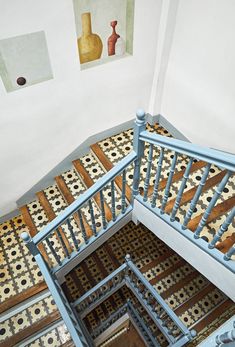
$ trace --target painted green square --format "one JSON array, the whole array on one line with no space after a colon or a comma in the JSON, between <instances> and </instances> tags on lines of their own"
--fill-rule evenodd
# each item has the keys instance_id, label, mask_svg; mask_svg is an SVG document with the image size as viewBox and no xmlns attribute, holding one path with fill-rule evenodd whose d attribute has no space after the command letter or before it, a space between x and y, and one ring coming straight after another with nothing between
<instances>
[{"instance_id":1,"label":"painted green square","mask_svg":"<svg viewBox=\"0 0 235 347\"><path fill-rule=\"evenodd\" d=\"M41 31L37 32L18 36L0 40L0 75L7 92L13 91L54 78L53 77L46 40L45 33ZM26 82L23 86L17 85L17 78L22 77L26 78Z\"/></svg>"}]
</instances>

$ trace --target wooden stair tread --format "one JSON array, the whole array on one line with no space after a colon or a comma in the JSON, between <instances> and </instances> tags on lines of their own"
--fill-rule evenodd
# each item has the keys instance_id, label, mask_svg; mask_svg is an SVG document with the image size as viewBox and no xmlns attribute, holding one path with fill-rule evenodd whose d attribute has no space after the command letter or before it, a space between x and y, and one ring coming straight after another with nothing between
<instances>
[{"instance_id":1,"label":"wooden stair tread","mask_svg":"<svg viewBox=\"0 0 235 347\"><path fill-rule=\"evenodd\" d=\"M36 194L46 214L49 221L52 221L54 218L55 220L56 215L49 202L43 190L39 192L36 193ZM66 247L71 254L72 250L72 249L70 244L61 226L57 228L58 229L61 235L66 246ZM60 244L61 244L60 240L57 234L56 235L56 236ZM62 248L63 250L63 247Z\"/></svg>"},{"instance_id":2,"label":"wooden stair tread","mask_svg":"<svg viewBox=\"0 0 235 347\"><path fill-rule=\"evenodd\" d=\"M206 222L206 225L227 212L232 209L235 204L235 196L232 197L216 205L212 210ZM191 231L195 231L204 213L202 213L189 221L187 228L191 230Z\"/></svg>"},{"instance_id":3,"label":"wooden stair tread","mask_svg":"<svg viewBox=\"0 0 235 347\"><path fill-rule=\"evenodd\" d=\"M61 318L60 314L58 310L57 310L52 313L44 318L43 318L37 322L34 323L15 334L11 337L0 343L1 347L5 347L14 346L19 343L25 339L30 337L32 335L40 331L44 328L57 321Z\"/></svg>"},{"instance_id":4,"label":"wooden stair tread","mask_svg":"<svg viewBox=\"0 0 235 347\"><path fill-rule=\"evenodd\" d=\"M90 146L91 149L95 155L101 163L105 170L107 171L111 170L114 166L111 162L107 157L103 151L100 147L98 143L97 143ZM131 202L132 198L132 192L130 187L126 183L126 197L129 202ZM115 182L120 191L122 191L122 178L121 176L117 176L115 179Z\"/></svg>"},{"instance_id":5,"label":"wooden stair tread","mask_svg":"<svg viewBox=\"0 0 235 347\"><path fill-rule=\"evenodd\" d=\"M208 190L216 185L221 182L226 173L226 169L218 174L208 179L203 187L202 192L204 192ZM180 206L181 206L187 203L192 200L197 190L198 186L196 186L191 189L188 190L183 193L182 198L180 202ZM176 199L176 198L169 200L167 204L165 209L166 213L170 213L175 203Z\"/></svg>"},{"instance_id":6,"label":"wooden stair tread","mask_svg":"<svg viewBox=\"0 0 235 347\"><path fill-rule=\"evenodd\" d=\"M198 276L199 276L199 273L196 271L193 272L189 274L184 278L183 279L176 283L168 289L162 293L161 294L162 298L167 299L168 297L187 285L187 284Z\"/></svg>"},{"instance_id":7,"label":"wooden stair tread","mask_svg":"<svg viewBox=\"0 0 235 347\"><path fill-rule=\"evenodd\" d=\"M150 270L155 266L156 266L160 263L168 258L174 254L176 253L171 249L167 251L167 252L160 256L156 259L155 259L151 262L145 265L140 269L142 273L144 273Z\"/></svg>"},{"instance_id":8,"label":"wooden stair tread","mask_svg":"<svg viewBox=\"0 0 235 347\"><path fill-rule=\"evenodd\" d=\"M235 244L235 231L233 234L228 237L224 240L218 243L215 247L223 253L227 253L231 247Z\"/></svg>"},{"instance_id":9,"label":"wooden stair tread","mask_svg":"<svg viewBox=\"0 0 235 347\"><path fill-rule=\"evenodd\" d=\"M27 205L23 205L25 206L20 207L20 210L22 214L24 220L29 230L31 237L35 236L37 234L37 230L34 224L31 216L28 209ZM49 264L51 264L50 260L45 249L44 245L42 244L41 243L38 247L43 257L47 262Z\"/></svg>"},{"instance_id":10,"label":"wooden stair tread","mask_svg":"<svg viewBox=\"0 0 235 347\"><path fill-rule=\"evenodd\" d=\"M233 301L229 299L227 299L221 303L215 308L207 315L197 323L193 325L193 329L197 331L197 333L198 333L208 326L210 324L217 318L227 310L233 305L234 305Z\"/></svg>"},{"instance_id":11,"label":"wooden stair tread","mask_svg":"<svg viewBox=\"0 0 235 347\"><path fill-rule=\"evenodd\" d=\"M199 170L200 169L206 166L206 163L202 161L197 161L197 162L192 164L191 168L190 173L192 173ZM172 179L172 183L174 183L178 181L183 177L185 170L186 169L179 171L175 171L175 172ZM163 179L159 182L158 190L162 190L165 189L167 183L168 177ZM154 186L150 186L148 192L148 196L151 196L153 192Z\"/></svg>"},{"instance_id":12,"label":"wooden stair tread","mask_svg":"<svg viewBox=\"0 0 235 347\"><path fill-rule=\"evenodd\" d=\"M202 299L205 296L212 291L215 287L212 283L209 283L209 284L196 294L184 303L174 310L175 313L179 316L182 314L196 303Z\"/></svg>"},{"instance_id":13,"label":"wooden stair tread","mask_svg":"<svg viewBox=\"0 0 235 347\"><path fill-rule=\"evenodd\" d=\"M81 177L88 189L89 188L95 183L93 181L84 167L79 159L76 160L72 162L76 170ZM105 216L108 222L112 220L112 213L110 208L104 199L104 204ZM93 196L96 203L99 207L101 210L101 202L99 193L98 193Z\"/></svg>"},{"instance_id":14,"label":"wooden stair tread","mask_svg":"<svg viewBox=\"0 0 235 347\"><path fill-rule=\"evenodd\" d=\"M56 175L55 180L60 191L68 205L74 202L75 200L75 199L71 193L64 180L62 176L57 176ZM92 230L81 210L81 213L83 222L87 237L90 238L93 234ZM76 223L80 229L81 230L79 217L77 213L74 213L73 216Z\"/></svg>"},{"instance_id":15,"label":"wooden stair tread","mask_svg":"<svg viewBox=\"0 0 235 347\"><path fill-rule=\"evenodd\" d=\"M28 288L22 292L13 296L8 299L4 301L0 304L0 314L12 308L22 302L45 290L47 287L46 283L43 281L39 283L34 285L33 287Z\"/></svg>"},{"instance_id":16,"label":"wooden stair tread","mask_svg":"<svg viewBox=\"0 0 235 347\"><path fill-rule=\"evenodd\" d=\"M185 264L186 264L186 261L183 259L181 259L178 261L167 269L168 270L163 271L161 274L157 275L156 276L155 278L149 281L151 285L155 285L159 280L161 280Z\"/></svg>"}]
</instances>

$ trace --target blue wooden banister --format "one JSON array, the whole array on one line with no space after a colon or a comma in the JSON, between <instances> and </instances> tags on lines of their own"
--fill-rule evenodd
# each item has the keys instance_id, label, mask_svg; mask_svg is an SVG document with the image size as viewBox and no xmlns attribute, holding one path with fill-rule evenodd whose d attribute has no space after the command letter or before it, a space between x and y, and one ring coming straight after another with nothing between
<instances>
[{"instance_id":1,"label":"blue wooden banister","mask_svg":"<svg viewBox=\"0 0 235 347\"><path fill-rule=\"evenodd\" d=\"M169 343L169 346L182 346L195 337L196 333L194 330L189 330L181 321L174 312L167 304L161 296L147 280L131 260L130 256L128 254L125 258L125 263L115 270L99 283L88 291L73 303L72 308L76 309L81 319L86 316L99 305L106 300L116 291L122 286L124 285L128 286L143 307L157 326L162 332ZM145 323L141 320L143 325Z\"/></svg>"},{"instance_id":2,"label":"blue wooden banister","mask_svg":"<svg viewBox=\"0 0 235 347\"><path fill-rule=\"evenodd\" d=\"M34 256L74 341L76 346L92 346L93 343L79 319L73 311L74 307L82 306L83 313L98 304L100 300L124 284L128 285L156 324L166 336L171 346L182 346L194 336L179 320L131 261L128 257L125 264L116 271L116 278L111 274L108 282L102 281L71 307L64 296L56 277L56 273L91 245L99 236L109 232L120 220L131 212L133 208L134 201L137 200L181 234L231 270L235 273L235 263L232 258L235 253L235 244L223 255L216 247L218 243L235 217L235 206L229 213L210 243L206 244L201 237L202 231L226 185L235 170L235 155L223 152L163 136L146 131L145 111L138 110L134 127L133 151L118 163L92 186L33 237L23 233L22 237L30 251ZM208 178L212 164L226 171L195 229L193 236L188 226ZM177 220L177 215L191 170L194 160L200 160L205 162L205 167L199 184L182 221ZM176 172L177 158L183 155L188 161L170 216L166 213L166 209L174 176ZM166 162L165 153L170 150L173 154L162 200L160 197L159 188L162 177L162 168ZM143 181L144 186L143 197L140 193L139 187L142 176L140 175L145 146L148 150L146 175ZM132 194L131 205L127 204L126 193L127 173L129 169L133 170ZM47 264L38 247L43 242L54 261L51 265ZM89 207L90 220L88 224L92 231L92 236L87 235L83 212L84 207ZM105 198L107 188L111 193L111 200L110 204L111 218L107 218L106 213L107 208ZM151 299L155 300L159 308L159 312L152 312L150 298L144 295L150 292ZM165 314L173 323L173 329L160 324ZM99 223L97 223L97 215L94 209L95 199L99 195ZM116 194L115 181L116 177L121 177L121 191ZM53 239L55 235L63 252L58 252L55 248ZM68 236L72 245L72 252L65 242L63 232ZM116 200L119 193L121 208L120 213L116 208ZM150 196L150 181L153 176L155 180ZM94 291L98 293L98 301L93 300L92 295ZM139 281L145 287L143 292L139 287ZM180 338L176 342L175 334L180 332ZM83 243L78 238L78 231L82 236ZM157 163L152 161L157 155ZM77 222L79 231L75 230ZM78 217L74 224L74 216Z\"/></svg>"}]
</instances>

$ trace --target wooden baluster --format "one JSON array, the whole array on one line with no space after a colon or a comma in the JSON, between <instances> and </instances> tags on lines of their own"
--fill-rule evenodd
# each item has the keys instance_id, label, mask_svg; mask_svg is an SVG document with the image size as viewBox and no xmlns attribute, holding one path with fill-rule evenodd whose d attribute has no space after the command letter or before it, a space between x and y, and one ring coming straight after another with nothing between
<instances>
[{"instance_id":1,"label":"wooden baluster","mask_svg":"<svg viewBox=\"0 0 235 347\"><path fill-rule=\"evenodd\" d=\"M139 188L140 172L141 158L143 157L144 153L144 142L140 140L140 133L146 129L145 114L145 112L141 109L137 111L136 116L136 120L134 124L134 130L133 145L133 149L136 153L137 154L137 158L134 163L134 169L132 195L132 200L133 200L135 196L139 195Z\"/></svg>"},{"instance_id":2,"label":"wooden baluster","mask_svg":"<svg viewBox=\"0 0 235 347\"><path fill-rule=\"evenodd\" d=\"M176 214L180 205L180 204L185 187L190 173L191 167L193 163L193 158L190 158L189 162L188 163L187 167L184 173L183 177L175 202L171 215L171 221L174 221L175 219Z\"/></svg>"},{"instance_id":3,"label":"wooden baluster","mask_svg":"<svg viewBox=\"0 0 235 347\"><path fill-rule=\"evenodd\" d=\"M91 219L92 225L92 229L94 236L97 236L97 233L95 220L93 207L91 199L90 199L88 203L89 203L89 207Z\"/></svg>"},{"instance_id":4,"label":"wooden baluster","mask_svg":"<svg viewBox=\"0 0 235 347\"><path fill-rule=\"evenodd\" d=\"M164 157L164 150L162 147L160 150L160 154L157 169L155 179L154 188L153 192L152 199L151 207L154 208L156 206L156 202L158 194L158 188L161 175L162 165L162 164Z\"/></svg>"},{"instance_id":5,"label":"wooden baluster","mask_svg":"<svg viewBox=\"0 0 235 347\"><path fill-rule=\"evenodd\" d=\"M76 238L73 230L73 226L71 224L70 218L69 218L66 220L69 231L71 235L71 237L73 241L75 247L78 252L79 248L78 242Z\"/></svg>"},{"instance_id":6,"label":"wooden baluster","mask_svg":"<svg viewBox=\"0 0 235 347\"><path fill-rule=\"evenodd\" d=\"M49 235L45 240L47 244L47 245L49 248L56 261L58 264L59 265L61 266L62 265L61 260L59 255L57 255L56 251L55 251L53 246L49 238Z\"/></svg>"},{"instance_id":7,"label":"wooden baluster","mask_svg":"<svg viewBox=\"0 0 235 347\"><path fill-rule=\"evenodd\" d=\"M194 234L194 238L197 239L200 237L200 234L202 230L205 225L208 218L212 210L221 194L227 183L232 173L231 171L227 171L226 175L224 177L220 183L217 187L213 196L206 210L203 215L197 228Z\"/></svg>"},{"instance_id":8,"label":"wooden baluster","mask_svg":"<svg viewBox=\"0 0 235 347\"><path fill-rule=\"evenodd\" d=\"M166 204L169 196L170 190L171 185L173 177L175 171L175 167L177 162L177 158L178 154L175 152L172 162L170 170L169 175L166 186L163 199L162 199L161 214L163 214L165 209Z\"/></svg>"},{"instance_id":9,"label":"wooden baluster","mask_svg":"<svg viewBox=\"0 0 235 347\"><path fill-rule=\"evenodd\" d=\"M122 210L122 214L124 214L126 210L126 171L124 168L122 175L122 193L121 202Z\"/></svg>"},{"instance_id":10,"label":"wooden baluster","mask_svg":"<svg viewBox=\"0 0 235 347\"><path fill-rule=\"evenodd\" d=\"M88 242L88 240L86 232L83 221L82 215L80 209L77 211L78 214L80 226L82 235L85 243L87 244Z\"/></svg>"},{"instance_id":11,"label":"wooden baluster","mask_svg":"<svg viewBox=\"0 0 235 347\"><path fill-rule=\"evenodd\" d=\"M115 223L116 219L116 208L115 193L115 189L114 180L112 180L111 183L111 207L112 215L112 219Z\"/></svg>"},{"instance_id":12,"label":"wooden baluster","mask_svg":"<svg viewBox=\"0 0 235 347\"><path fill-rule=\"evenodd\" d=\"M148 155L147 163L147 170L144 185L144 194L143 201L145 201L146 203L148 196L148 191L150 179L151 171L152 162L153 152L153 144L150 144Z\"/></svg>"},{"instance_id":13,"label":"wooden baluster","mask_svg":"<svg viewBox=\"0 0 235 347\"><path fill-rule=\"evenodd\" d=\"M228 252L224 255L224 260L228 261L228 260L232 259L231 258L235 253L235 244L234 246L230 248Z\"/></svg>"},{"instance_id":14,"label":"wooden baluster","mask_svg":"<svg viewBox=\"0 0 235 347\"><path fill-rule=\"evenodd\" d=\"M102 219L103 229L106 229L107 228L107 224L105 216L105 212L104 203L103 191L101 189L100 193L100 197L101 209L101 215Z\"/></svg>"},{"instance_id":15,"label":"wooden baluster","mask_svg":"<svg viewBox=\"0 0 235 347\"><path fill-rule=\"evenodd\" d=\"M190 204L189 210L187 212L183 223L182 228L183 229L185 230L189 221L190 220L196 206L203 189L204 186L206 182L207 178L209 174L209 169L210 171L211 164L208 163L203 173L201 180L194 196Z\"/></svg>"},{"instance_id":16,"label":"wooden baluster","mask_svg":"<svg viewBox=\"0 0 235 347\"><path fill-rule=\"evenodd\" d=\"M134 168L133 183L133 189L132 187L133 193L133 197L137 196L139 193L139 184L140 174L140 170L141 158L136 160L135 159L134 166L135 164Z\"/></svg>"},{"instance_id":17,"label":"wooden baluster","mask_svg":"<svg viewBox=\"0 0 235 347\"><path fill-rule=\"evenodd\" d=\"M70 256L67 248L63 238L59 229L56 229L55 232L57 234L58 238L59 239L63 249L66 256L66 257L70 258Z\"/></svg>"},{"instance_id":18,"label":"wooden baluster","mask_svg":"<svg viewBox=\"0 0 235 347\"><path fill-rule=\"evenodd\" d=\"M233 219L235 215L235 206L230 212L228 216L221 226L218 232L214 237L210 243L208 245L209 248L211 249L215 247L216 243L220 240L222 236L227 230Z\"/></svg>"}]
</instances>

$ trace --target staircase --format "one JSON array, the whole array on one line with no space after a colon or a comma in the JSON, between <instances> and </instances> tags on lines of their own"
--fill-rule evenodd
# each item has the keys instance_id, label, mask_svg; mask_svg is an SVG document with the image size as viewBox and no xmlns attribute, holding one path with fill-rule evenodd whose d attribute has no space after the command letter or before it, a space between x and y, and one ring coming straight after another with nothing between
<instances>
[{"instance_id":1,"label":"staircase","mask_svg":"<svg viewBox=\"0 0 235 347\"><path fill-rule=\"evenodd\" d=\"M62 270L66 280L62 285L67 300L72 303L120 266L123 262L126 254L131 254L132 259L147 279L186 326L197 330L197 337L190 345L195 345L217 327L234 314L234 303L184 260L142 225L136 227L130 220L135 157L132 157L133 143L133 128L92 145L89 153L78 159L73 161L71 169L56 177L53 185L36 194L36 200L21 207L21 215L1 225L0 278L0 287L2 294L0 304L0 311L3 317L10 308L17 313L4 321L0 331L0 346L33 345L47 346L52 335L54 344L69 346L73 344L55 304L53 309L43 311L45 316L41 315L39 320L32 318L26 303L28 299L45 308L44 295L49 294L47 287L33 257L22 243L19 235L23 232L27 232L33 237L39 237L53 222L55 231L47 238L38 239L38 248L44 260L55 270L53 274L59 274ZM183 225L196 193L201 187L201 193L189 221L186 226L188 231L195 232L218 186L226 176L227 170L214 164L208 165L205 160L194 159L189 163L187 154L179 154L176 161L174 149L166 148L163 156L160 147L146 143L140 167L139 183L137 188L142 203L154 202L154 208L160 210L164 201L164 214L171 216L174 210L174 220ZM235 179L232 173L228 178L216 203L203 226L200 236L211 248L216 247L221 254L227 254L235 242L233 215ZM89 332L96 327L130 299L139 314L143 314L142 308L127 288L124 286L83 319ZM56 224L56 220L61 217L61 212L71 207L98 184L104 180L101 193L98 189L62 223ZM147 125L147 130L152 134L158 134L170 139L172 135L157 123L153 126ZM156 331L160 345L167 345L163 335ZM116 174L105 181L105 177L114 170L118 170L119 164L121 169ZM94 246L97 235L103 237L101 246ZM126 224L120 231L113 230L115 223ZM220 238L215 239L222 224L226 225ZM25 304L27 309L20 311L17 307L18 303ZM69 266L71 260L78 264L71 272ZM157 168L161 168L161 172L157 176L150 163ZM23 317L24 324L18 324L19 314ZM234 253L230 253L229 259L235 259ZM63 340L61 336L60 331L65 331ZM79 251L82 259L76 259ZM201 184L206 171L206 180ZM120 165L120 160L124 160L124 165ZM152 322L152 330L157 329ZM180 189L183 194L179 200ZM232 220L226 224L226 218ZM28 343L32 334L32 342ZM146 322L150 318L146 315ZM110 236L105 236L110 231Z\"/></svg>"},{"instance_id":2,"label":"staircase","mask_svg":"<svg viewBox=\"0 0 235 347\"><path fill-rule=\"evenodd\" d=\"M63 285L63 289L72 304L73 303L98 284L125 262L125 254L130 253L132 260L140 270L144 276L188 328L193 329L198 333L196 337L188 346L195 346L205 338L209 332L211 332L224 321L235 314L235 304L224 294L204 277L182 258L168 247L160 240L155 237L147 228L140 224L137 226L130 222L81 263L66 276L66 281ZM82 313L83 319L87 327L90 332L96 331L97 327L126 303L128 299L132 300L141 317L150 320L148 315L137 301L133 294L126 286L123 286L89 313ZM167 346L167 342L159 330L156 333L158 337L160 345ZM151 321L151 330L156 331L156 325Z\"/></svg>"}]
</instances>

